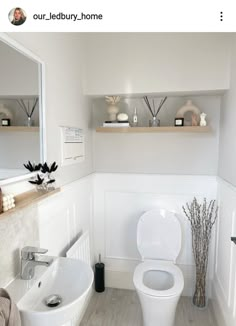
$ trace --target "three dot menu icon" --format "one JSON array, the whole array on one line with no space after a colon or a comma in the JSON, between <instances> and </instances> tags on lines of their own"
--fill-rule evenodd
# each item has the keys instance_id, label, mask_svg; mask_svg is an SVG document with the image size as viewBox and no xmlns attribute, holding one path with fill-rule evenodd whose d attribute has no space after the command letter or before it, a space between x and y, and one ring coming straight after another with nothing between
<instances>
[{"instance_id":1,"label":"three dot menu icon","mask_svg":"<svg viewBox=\"0 0 236 326\"><path fill-rule=\"evenodd\" d=\"M223 11L221 11L220 14L220 21L223 21Z\"/></svg>"}]
</instances>

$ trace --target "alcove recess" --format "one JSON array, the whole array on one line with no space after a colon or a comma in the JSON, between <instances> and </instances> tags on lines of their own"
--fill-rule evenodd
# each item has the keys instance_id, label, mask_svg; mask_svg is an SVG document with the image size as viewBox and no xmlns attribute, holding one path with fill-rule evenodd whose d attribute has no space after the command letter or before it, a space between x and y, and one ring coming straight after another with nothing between
<instances>
[{"instance_id":1,"label":"alcove recess","mask_svg":"<svg viewBox=\"0 0 236 326\"><path fill-rule=\"evenodd\" d=\"M215 123L218 118L218 114L219 100L223 93L223 91L211 91L207 92L201 92L171 93L160 94L158 93L147 95L150 102L153 106L153 99L157 110L158 105L163 98L167 96L166 100L157 116L160 121L160 127L149 127L149 120L151 120L151 115L143 98L144 94L126 95L120 96L122 100L118 103L119 113L124 113L128 114L130 125L129 127L111 127L103 126L103 122L110 119L109 118L107 110L108 106L105 100L105 96L93 98L93 125L96 132L101 133L208 133L215 129L214 127ZM185 118L186 125L182 126L175 126L175 119L178 110L185 105L188 100L192 101L193 105L199 108L200 112L205 112L207 115L206 119L207 123L206 127L198 126L191 126L191 122L189 121L190 113ZM133 116L135 106L137 109L138 121L138 125L134 127L132 125L132 116Z\"/></svg>"},{"instance_id":2,"label":"alcove recess","mask_svg":"<svg viewBox=\"0 0 236 326\"><path fill-rule=\"evenodd\" d=\"M60 188L56 188L56 189L48 191L39 191L33 190L25 192L15 196L14 198L15 200L15 207L7 211L0 214L0 219L4 218L20 209L21 209L29 205L34 204L55 194L60 192Z\"/></svg>"}]
</instances>

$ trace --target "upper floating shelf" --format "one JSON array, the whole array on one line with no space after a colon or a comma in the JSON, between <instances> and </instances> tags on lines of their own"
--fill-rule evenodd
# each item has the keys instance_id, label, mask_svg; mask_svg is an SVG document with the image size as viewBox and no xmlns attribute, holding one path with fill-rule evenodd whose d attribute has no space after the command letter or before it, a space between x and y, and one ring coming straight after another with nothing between
<instances>
[{"instance_id":1,"label":"upper floating shelf","mask_svg":"<svg viewBox=\"0 0 236 326\"><path fill-rule=\"evenodd\" d=\"M204 127L196 126L197 127L191 126L176 127L172 126L164 126L162 127L100 127L96 128L96 132L109 133L146 133L167 132L176 132L181 133L185 132L192 133L190 132L199 133L203 133L210 132L211 128L208 126Z\"/></svg>"},{"instance_id":2,"label":"upper floating shelf","mask_svg":"<svg viewBox=\"0 0 236 326\"><path fill-rule=\"evenodd\" d=\"M3 126L5 127L0 127L0 132L37 132L39 131L39 127L35 126L36 127L19 126Z\"/></svg>"}]
</instances>

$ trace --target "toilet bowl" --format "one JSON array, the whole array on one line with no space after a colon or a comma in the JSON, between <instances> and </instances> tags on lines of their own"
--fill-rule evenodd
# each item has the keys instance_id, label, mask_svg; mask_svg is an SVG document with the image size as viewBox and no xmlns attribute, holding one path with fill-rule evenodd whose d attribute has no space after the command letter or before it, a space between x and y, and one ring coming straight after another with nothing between
<instances>
[{"instance_id":1,"label":"toilet bowl","mask_svg":"<svg viewBox=\"0 0 236 326\"><path fill-rule=\"evenodd\" d=\"M174 326L176 308L184 286L184 281L182 272L175 264L176 260L181 248L181 231L180 224L174 213L161 209L157 209L147 212L140 217L137 229L137 246L143 261L136 268L134 272L133 281L142 307L143 321L144 326Z\"/></svg>"}]
</instances>

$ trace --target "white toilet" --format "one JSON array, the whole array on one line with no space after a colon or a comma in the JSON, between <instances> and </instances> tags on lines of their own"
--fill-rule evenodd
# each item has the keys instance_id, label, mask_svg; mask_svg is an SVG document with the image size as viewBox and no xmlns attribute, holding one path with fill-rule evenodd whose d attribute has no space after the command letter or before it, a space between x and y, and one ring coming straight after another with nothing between
<instances>
[{"instance_id":1,"label":"white toilet","mask_svg":"<svg viewBox=\"0 0 236 326\"><path fill-rule=\"evenodd\" d=\"M184 279L181 270L175 264L176 260L181 248L181 229L180 224L175 214L163 209L154 209L145 213L140 217L137 228L137 246L142 258L143 262L136 267L133 278L134 285L138 294L142 309L144 326L174 326L176 307L184 286Z\"/></svg>"}]
</instances>

